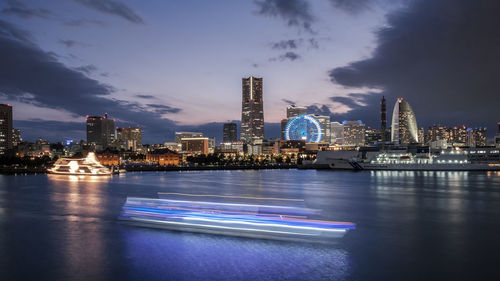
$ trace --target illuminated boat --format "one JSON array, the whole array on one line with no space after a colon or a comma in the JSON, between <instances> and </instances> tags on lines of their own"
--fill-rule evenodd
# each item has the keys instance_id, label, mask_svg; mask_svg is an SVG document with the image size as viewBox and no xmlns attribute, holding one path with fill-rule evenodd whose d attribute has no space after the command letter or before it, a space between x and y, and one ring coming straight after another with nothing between
<instances>
[{"instance_id":1,"label":"illuminated boat","mask_svg":"<svg viewBox=\"0 0 500 281\"><path fill-rule=\"evenodd\" d=\"M49 173L57 174L70 175L81 175L104 176L111 175L112 171L98 162L94 153L93 152L89 152L86 158L72 159L74 158L61 158L56 161L53 167L48 169Z\"/></svg>"},{"instance_id":2,"label":"illuminated boat","mask_svg":"<svg viewBox=\"0 0 500 281\"><path fill-rule=\"evenodd\" d=\"M333 239L343 237L347 231L355 229L355 224L348 222L341 222L306 219L305 215L317 214L316 210L301 208L282 206L206 202L162 199L150 199L129 197L123 207L120 219L136 225L148 227L169 229L174 230L256 238L295 241L331 243Z\"/></svg>"}]
</instances>

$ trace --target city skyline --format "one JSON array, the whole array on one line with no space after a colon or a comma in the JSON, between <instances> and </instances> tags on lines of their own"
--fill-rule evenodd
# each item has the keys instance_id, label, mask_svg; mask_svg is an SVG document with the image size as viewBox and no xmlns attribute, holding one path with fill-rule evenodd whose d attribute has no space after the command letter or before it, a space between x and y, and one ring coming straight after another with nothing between
<instances>
[{"instance_id":1,"label":"city skyline","mask_svg":"<svg viewBox=\"0 0 500 281\"><path fill-rule=\"evenodd\" d=\"M491 7L471 4L467 1L417 1L411 6L405 1L362 1L360 5L348 4L344 1L251 1L236 3L230 1L171 3L138 3L130 1L119 2L108 0L99 2L79 0L62 2L8 1L0 4L0 36L3 59L0 82L1 102L12 104L14 109L14 128L21 129L24 139L31 140L41 137L54 141L85 138L84 116L109 113L119 126L142 126L145 144L169 140L175 131L202 131L207 135L218 136L223 123L240 119L241 78L251 76L267 78L264 102L266 137L280 137L280 123L286 106L293 103L308 108L308 112L328 116L332 121L361 120L375 129L379 123L379 100L383 94L391 105L397 97L403 97L411 103L422 127L438 124L494 127L498 121L495 77L496 61L492 32L497 32L487 20L498 21ZM415 38L434 43L423 49L403 38L399 34L416 34ZM436 25L454 36L435 41ZM478 50L466 44L455 44L462 41L475 42ZM438 15L445 13L451 21L441 22ZM462 16L466 13L475 19L471 24ZM225 11L240 10L237 16ZM493 136L495 130L489 130L489 138ZM465 23L471 28L458 28ZM461 30L456 35L450 30ZM481 68L470 67L480 64Z\"/></svg>"}]
</instances>

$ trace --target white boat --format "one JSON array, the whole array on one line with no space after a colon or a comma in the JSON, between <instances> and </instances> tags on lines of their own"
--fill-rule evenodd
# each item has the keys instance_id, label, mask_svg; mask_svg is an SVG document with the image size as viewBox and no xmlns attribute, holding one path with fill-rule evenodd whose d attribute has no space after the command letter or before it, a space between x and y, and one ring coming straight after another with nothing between
<instances>
[{"instance_id":1,"label":"white boat","mask_svg":"<svg viewBox=\"0 0 500 281\"><path fill-rule=\"evenodd\" d=\"M409 170L432 171L500 171L500 154L499 149L493 148L469 148L471 149L457 150L453 149L443 150L438 153L432 154L429 151L412 153L405 150L389 150L381 151L375 150L361 151L326 151L318 153L317 163L322 164L327 164L333 169L356 170Z\"/></svg>"},{"instance_id":2,"label":"white boat","mask_svg":"<svg viewBox=\"0 0 500 281\"><path fill-rule=\"evenodd\" d=\"M96 158L95 153L89 152L86 158L80 158L76 159L72 158L59 158L55 163L53 167L48 169L48 173L67 175L82 175L101 176L105 176L112 175L112 171L106 167L99 163L99 162Z\"/></svg>"}]
</instances>

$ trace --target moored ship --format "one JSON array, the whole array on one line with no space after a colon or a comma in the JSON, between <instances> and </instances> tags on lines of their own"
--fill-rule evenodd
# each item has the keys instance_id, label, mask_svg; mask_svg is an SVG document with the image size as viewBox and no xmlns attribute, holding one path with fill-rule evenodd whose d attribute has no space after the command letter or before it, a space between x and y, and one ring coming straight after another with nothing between
<instances>
[{"instance_id":1,"label":"moored ship","mask_svg":"<svg viewBox=\"0 0 500 281\"><path fill-rule=\"evenodd\" d=\"M57 160L52 168L47 169L49 173L55 174L70 175L82 175L101 176L105 176L112 175L112 170L100 164L93 152L89 152L86 158L80 158L76 159L72 158L61 158Z\"/></svg>"},{"instance_id":2,"label":"moored ship","mask_svg":"<svg viewBox=\"0 0 500 281\"><path fill-rule=\"evenodd\" d=\"M363 148L358 151L324 151L318 153L317 164L327 164L333 169L356 170L411 170L434 171L500 171L500 152L498 148L486 148L446 149L431 153L429 148L422 148L411 151L408 149L390 149L384 150Z\"/></svg>"}]
</instances>

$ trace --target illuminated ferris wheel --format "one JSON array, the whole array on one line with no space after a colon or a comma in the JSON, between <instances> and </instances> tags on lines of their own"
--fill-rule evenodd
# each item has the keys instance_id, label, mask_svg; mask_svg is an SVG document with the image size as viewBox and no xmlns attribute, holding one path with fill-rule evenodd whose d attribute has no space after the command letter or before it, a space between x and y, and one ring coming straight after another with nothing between
<instances>
[{"instance_id":1,"label":"illuminated ferris wheel","mask_svg":"<svg viewBox=\"0 0 500 281\"><path fill-rule=\"evenodd\" d=\"M303 114L294 117L289 120L286 126L285 133L285 140L303 140L306 142L321 142L322 138L322 131L320 123L317 119L310 115Z\"/></svg>"}]
</instances>

